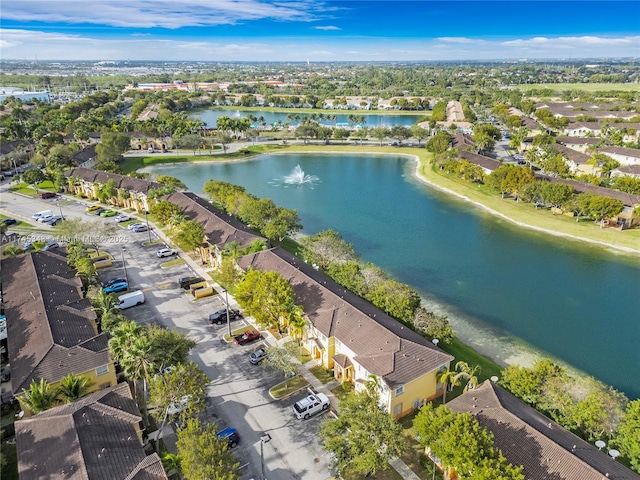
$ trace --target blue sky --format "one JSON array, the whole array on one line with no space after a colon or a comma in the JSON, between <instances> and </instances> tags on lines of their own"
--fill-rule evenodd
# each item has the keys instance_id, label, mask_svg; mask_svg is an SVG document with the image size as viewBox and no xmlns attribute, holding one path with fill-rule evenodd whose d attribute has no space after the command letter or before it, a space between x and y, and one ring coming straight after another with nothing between
<instances>
[{"instance_id":1,"label":"blue sky","mask_svg":"<svg viewBox=\"0 0 640 480\"><path fill-rule=\"evenodd\" d=\"M0 58L26 60L101 60L272 61L383 61L625 57L640 57L640 0L612 1L538 1L534 0L488 1L406 1L238 0L4 0L0 12Z\"/></svg>"}]
</instances>

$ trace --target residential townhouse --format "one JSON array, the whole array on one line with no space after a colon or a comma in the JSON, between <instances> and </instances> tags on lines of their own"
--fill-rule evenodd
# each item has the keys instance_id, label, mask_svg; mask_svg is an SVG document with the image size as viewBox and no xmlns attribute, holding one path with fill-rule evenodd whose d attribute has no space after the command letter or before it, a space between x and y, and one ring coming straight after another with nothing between
<instances>
[{"instance_id":1,"label":"residential townhouse","mask_svg":"<svg viewBox=\"0 0 640 480\"><path fill-rule=\"evenodd\" d=\"M202 262L210 265L215 268L222 263L222 253L230 242L235 242L239 250L245 248L255 241L267 242L267 240L228 214L218 209L206 200L191 192L177 192L162 198L181 208L181 214L189 219L199 222L204 228L207 243L198 249Z\"/></svg>"},{"instance_id":2,"label":"residential townhouse","mask_svg":"<svg viewBox=\"0 0 640 480\"><path fill-rule=\"evenodd\" d=\"M600 138L587 137L567 136L560 136L556 138L556 143L561 144L573 150L583 153L587 153L588 150L602 141Z\"/></svg>"},{"instance_id":3,"label":"residential townhouse","mask_svg":"<svg viewBox=\"0 0 640 480\"><path fill-rule=\"evenodd\" d=\"M333 369L336 381L352 383L357 391L363 390L371 375L378 377L381 403L388 413L398 418L413 412L426 402L440 395L444 386L438 382L438 373L447 369L453 357L440 349L428 340L356 295L336 283L326 275L279 248L240 257L237 264L244 270L253 269L278 272L291 283L296 296L296 303L302 306L309 322L304 338L305 346L324 368Z\"/></svg>"},{"instance_id":4,"label":"residential townhouse","mask_svg":"<svg viewBox=\"0 0 640 480\"><path fill-rule=\"evenodd\" d=\"M482 168L485 174L491 174L495 170L501 165L501 161L496 159L479 154L474 152L462 150L458 154L460 157Z\"/></svg>"},{"instance_id":5,"label":"residential townhouse","mask_svg":"<svg viewBox=\"0 0 640 480\"><path fill-rule=\"evenodd\" d=\"M107 334L98 334L97 317L88 298L83 298L81 281L67 265L66 253L63 248L20 255L3 261L2 276L3 298L7 323L8 356L11 367L11 388L20 402L25 388L29 389L31 381L43 379L55 387L63 377L71 373L85 376L93 382L92 391L109 387L117 384L115 368L109 353ZM28 414L28 409L22 405L24 411Z\"/></svg>"},{"instance_id":6,"label":"residential townhouse","mask_svg":"<svg viewBox=\"0 0 640 480\"><path fill-rule=\"evenodd\" d=\"M622 132L622 141L626 143L632 143L637 141L640 137L640 123L620 122L614 123L592 122L575 122L570 124L564 129L564 134L571 137L600 137L606 133L610 134L616 131Z\"/></svg>"},{"instance_id":7,"label":"residential townhouse","mask_svg":"<svg viewBox=\"0 0 640 480\"><path fill-rule=\"evenodd\" d=\"M603 147L598 151L607 155L618 161L622 166L629 165L640 165L640 149L629 148L616 146Z\"/></svg>"},{"instance_id":8,"label":"residential townhouse","mask_svg":"<svg viewBox=\"0 0 640 480\"><path fill-rule=\"evenodd\" d=\"M601 172L601 168L597 166L591 165L588 163L592 156L570 148L557 142L549 147L561 154L563 158L569 167L571 173L576 175L583 174L594 175L599 176Z\"/></svg>"},{"instance_id":9,"label":"residential townhouse","mask_svg":"<svg viewBox=\"0 0 640 480\"><path fill-rule=\"evenodd\" d=\"M628 120L639 115L635 110L630 111L620 110L613 110L616 106L612 104L569 103L558 103L550 102L537 104L535 109L545 108L552 112L556 118L565 118L574 119L578 117L594 117L602 120L607 119L615 120L616 119Z\"/></svg>"},{"instance_id":10,"label":"residential townhouse","mask_svg":"<svg viewBox=\"0 0 640 480\"><path fill-rule=\"evenodd\" d=\"M640 165L625 165L627 166L622 166L618 168L611 171L611 177L622 176L627 176L636 178L640 178Z\"/></svg>"},{"instance_id":11,"label":"residential townhouse","mask_svg":"<svg viewBox=\"0 0 640 480\"><path fill-rule=\"evenodd\" d=\"M22 479L115 480L168 480L167 476L157 453L146 456L142 441L141 416L127 383L121 384L99 391L68 404L52 408L30 418L15 422L19 474Z\"/></svg>"},{"instance_id":12,"label":"residential townhouse","mask_svg":"<svg viewBox=\"0 0 640 480\"><path fill-rule=\"evenodd\" d=\"M128 176L99 171L81 167L66 170L65 175L68 180L67 191L76 194L81 194L90 199L97 199L98 188L110 180L114 181L118 190L117 196L111 199L111 203L124 208L130 208L140 211L148 211L152 203L153 203L149 197L149 190L162 188L162 184L145 180L133 178Z\"/></svg>"},{"instance_id":13,"label":"residential townhouse","mask_svg":"<svg viewBox=\"0 0 640 480\"><path fill-rule=\"evenodd\" d=\"M524 466L523 473L526 480L640 480L640 476L613 459L603 451L588 443L562 427L500 387L487 380L477 387L448 402L446 406L457 412L469 412L481 425L494 435L494 445L501 450L505 457L511 464Z\"/></svg>"}]
</instances>

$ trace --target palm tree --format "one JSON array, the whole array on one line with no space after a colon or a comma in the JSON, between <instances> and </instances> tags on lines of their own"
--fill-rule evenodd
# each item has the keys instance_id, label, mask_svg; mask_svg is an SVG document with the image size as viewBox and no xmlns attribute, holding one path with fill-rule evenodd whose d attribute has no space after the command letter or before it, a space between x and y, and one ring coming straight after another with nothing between
<instances>
[{"instance_id":1,"label":"palm tree","mask_svg":"<svg viewBox=\"0 0 640 480\"><path fill-rule=\"evenodd\" d=\"M370 397L378 396L381 386L379 378L373 374L369 374L365 383L366 391Z\"/></svg>"},{"instance_id":2,"label":"palm tree","mask_svg":"<svg viewBox=\"0 0 640 480\"><path fill-rule=\"evenodd\" d=\"M28 390L24 389L22 390L23 394L21 401L34 415L52 407L56 401L57 391L45 380L41 378L39 384L33 379Z\"/></svg>"},{"instance_id":3,"label":"palm tree","mask_svg":"<svg viewBox=\"0 0 640 480\"><path fill-rule=\"evenodd\" d=\"M143 405L146 401L147 383L147 379L155 368L153 360L153 346L150 340L144 336L137 336L130 345L120 362L126 376L133 381L135 387L140 379L143 381Z\"/></svg>"},{"instance_id":4,"label":"palm tree","mask_svg":"<svg viewBox=\"0 0 640 480\"><path fill-rule=\"evenodd\" d=\"M65 403L70 403L73 401L86 395L95 383L94 381L82 375L76 375L72 373L64 377L63 377L58 387L58 397Z\"/></svg>"},{"instance_id":5,"label":"palm tree","mask_svg":"<svg viewBox=\"0 0 640 480\"><path fill-rule=\"evenodd\" d=\"M477 365L472 368L467 363L463 361L459 361L456 365L456 369L459 373L457 374L458 379L466 379L467 383L464 389L465 392L469 390L474 389L478 384L478 379L476 375L481 368Z\"/></svg>"},{"instance_id":6,"label":"palm tree","mask_svg":"<svg viewBox=\"0 0 640 480\"><path fill-rule=\"evenodd\" d=\"M111 330L113 327L113 320L117 320L120 315L121 311L117 306L117 301L114 294L105 293L103 289L100 289L97 295L91 298L92 306L98 317L103 330ZM111 327L112 328L105 328L105 324Z\"/></svg>"},{"instance_id":7,"label":"palm tree","mask_svg":"<svg viewBox=\"0 0 640 480\"><path fill-rule=\"evenodd\" d=\"M449 384L453 386L457 386L459 382L459 373L455 370L451 370L448 366L447 369L439 373L437 378L439 383L443 383L443 396L442 403L445 404L446 400L446 395L447 389Z\"/></svg>"},{"instance_id":8,"label":"palm tree","mask_svg":"<svg viewBox=\"0 0 640 480\"><path fill-rule=\"evenodd\" d=\"M113 360L120 363L136 338L138 338L142 332L140 327L134 321L125 321L117 326L111 333L112 336L109 340L108 344Z\"/></svg>"},{"instance_id":9,"label":"palm tree","mask_svg":"<svg viewBox=\"0 0 640 480\"><path fill-rule=\"evenodd\" d=\"M288 325L290 335L295 338L299 340L300 355L301 355L302 345L302 341L305 329L308 323L304 316L304 311L301 306L295 305L290 313Z\"/></svg>"}]
</instances>

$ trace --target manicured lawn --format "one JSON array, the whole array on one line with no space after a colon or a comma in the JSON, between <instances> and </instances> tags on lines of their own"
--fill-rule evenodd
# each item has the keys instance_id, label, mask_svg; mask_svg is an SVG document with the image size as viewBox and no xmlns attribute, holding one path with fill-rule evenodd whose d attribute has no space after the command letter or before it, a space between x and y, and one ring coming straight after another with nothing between
<instances>
[{"instance_id":1,"label":"manicured lawn","mask_svg":"<svg viewBox=\"0 0 640 480\"><path fill-rule=\"evenodd\" d=\"M345 398L354 390L351 384L347 384L349 387L345 389L342 385L340 385L332 389L331 391L341 402Z\"/></svg>"},{"instance_id":2,"label":"manicured lawn","mask_svg":"<svg viewBox=\"0 0 640 480\"><path fill-rule=\"evenodd\" d=\"M180 258L169 261L160 264L161 268L168 268L185 263L185 259Z\"/></svg>"},{"instance_id":3,"label":"manicured lawn","mask_svg":"<svg viewBox=\"0 0 640 480\"><path fill-rule=\"evenodd\" d=\"M290 379L285 383L285 381L273 387L269 391L273 398L278 399L282 398L299 390L307 386L308 382L301 375L297 375Z\"/></svg>"},{"instance_id":4,"label":"manicured lawn","mask_svg":"<svg viewBox=\"0 0 640 480\"><path fill-rule=\"evenodd\" d=\"M449 344L440 343L438 347L456 357L452 363L451 368L455 368L455 364L459 361L463 361L467 363L472 367L476 365L480 365L480 370L477 376L480 383L494 375L499 376L502 369L499 365L489 358L484 356L477 352L472 348L464 344L459 339L455 339Z\"/></svg>"},{"instance_id":5,"label":"manicured lawn","mask_svg":"<svg viewBox=\"0 0 640 480\"><path fill-rule=\"evenodd\" d=\"M326 369L319 365L317 365L310 368L309 370L318 380L324 384L328 383L333 380L335 380L334 376L333 371Z\"/></svg>"}]
</instances>

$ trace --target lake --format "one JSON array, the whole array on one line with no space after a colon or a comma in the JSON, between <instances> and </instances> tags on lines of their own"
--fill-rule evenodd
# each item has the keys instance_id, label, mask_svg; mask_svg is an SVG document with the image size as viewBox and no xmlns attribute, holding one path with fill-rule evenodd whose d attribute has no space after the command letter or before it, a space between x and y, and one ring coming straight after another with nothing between
<instances>
[{"instance_id":1,"label":"lake","mask_svg":"<svg viewBox=\"0 0 640 480\"><path fill-rule=\"evenodd\" d=\"M177 176L194 192L201 193L205 180L216 179L241 185L258 197L272 198L278 205L298 210L306 235L332 227L352 244L363 260L377 264L397 279L414 287L423 297L428 308L447 313L455 327L468 333L464 340L481 347L496 341L513 349L514 355L533 347L596 377L635 398L640 396L636 373L640 362L640 258L613 253L600 246L559 238L520 228L424 184L414 176L415 162L398 156L370 155L287 154L261 156L259 160L229 163L160 165L148 169L154 173ZM290 186L283 181L299 164L306 174L317 176L319 180L312 185Z\"/></svg>"},{"instance_id":2,"label":"lake","mask_svg":"<svg viewBox=\"0 0 640 480\"><path fill-rule=\"evenodd\" d=\"M218 118L222 116L227 116L233 118L244 118L251 114L257 118L264 117L267 126L289 122L293 126L299 125L301 120L304 116L310 116L309 114L299 113L294 110L290 112L273 112L267 111L210 109L194 112L190 117L203 121L210 128L215 127ZM389 128L398 125L410 127L423 116L425 112L408 115L400 115L391 113L363 115L365 122L362 126L369 128L380 127L380 126ZM336 115L336 120L329 121L324 119L319 122L326 126L346 126L349 124L348 113L338 113L339 111L318 110L317 114L322 113L325 115L332 113ZM288 113L300 115L299 119L287 119Z\"/></svg>"}]
</instances>

